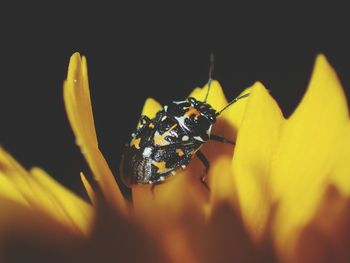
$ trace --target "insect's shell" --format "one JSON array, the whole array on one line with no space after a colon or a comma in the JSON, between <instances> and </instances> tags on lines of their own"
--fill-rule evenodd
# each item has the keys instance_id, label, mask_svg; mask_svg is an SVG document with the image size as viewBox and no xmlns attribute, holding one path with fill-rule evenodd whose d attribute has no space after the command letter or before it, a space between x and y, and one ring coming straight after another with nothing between
<instances>
[{"instance_id":1,"label":"insect's shell","mask_svg":"<svg viewBox=\"0 0 350 263\"><path fill-rule=\"evenodd\" d=\"M212 126L216 119L216 111L208 104L197 100L193 98L189 98L184 101L174 102L166 106L156 114L155 118L151 119L145 116L141 116L140 125L136 131L132 134L132 138L130 142L127 146L121 164L121 177L124 183L128 186L135 184L155 184L160 183L180 168L184 168L188 165L196 151L209 139Z\"/></svg>"}]
</instances>

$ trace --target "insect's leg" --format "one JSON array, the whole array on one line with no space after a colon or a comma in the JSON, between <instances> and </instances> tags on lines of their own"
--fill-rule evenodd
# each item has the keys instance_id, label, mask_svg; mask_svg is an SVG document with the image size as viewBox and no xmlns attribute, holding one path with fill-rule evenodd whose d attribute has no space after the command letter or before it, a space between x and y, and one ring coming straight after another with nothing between
<instances>
[{"instance_id":1,"label":"insect's leg","mask_svg":"<svg viewBox=\"0 0 350 263\"><path fill-rule=\"evenodd\" d=\"M205 156L201 151L197 151L196 154L196 155L203 164L205 167L205 173L202 177L201 175L200 179L201 182L209 191L210 189L207 183L206 182L207 174L209 170L210 166L210 164L206 157Z\"/></svg>"},{"instance_id":2,"label":"insect's leg","mask_svg":"<svg viewBox=\"0 0 350 263\"><path fill-rule=\"evenodd\" d=\"M206 157L205 156L201 151L197 151L196 154L196 155L201 161L205 167L205 174L207 174L209 170L210 166L210 164Z\"/></svg>"},{"instance_id":3,"label":"insect's leg","mask_svg":"<svg viewBox=\"0 0 350 263\"><path fill-rule=\"evenodd\" d=\"M139 121L139 122L141 125L151 122L151 120L148 116L144 115L141 115Z\"/></svg>"},{"instance_id":4,"label":"insect's leg","mask_svg":"<svg viewBox=\"0 0 350 263\"><path fill-rule=\"evenodd\" d=\"M217 135L211 134L210 136L210 140L218 141L218 142L231 144L234 145L235 145L235 142L225 138Z\"/></svg>"},{"instance_id":5,"label":"insect's leg","mask_svg":"<svg viewBox=\"0 0 350 263\"><path fill-rule=\"evenodd\" d=\"M152 194L154 194L154 191L155 187L161 184L165 183L164 177L160 176L162 177L160 177L156 180L152 182L151 189Z\"/></svg>"},{"instance_id":6,"label":"insect's leg","mask_svg":"<svg viewBox=\"0 0 350 263\"><path fill-rule=\"evenodd\" d=\"M159 184L152 184L151 189L152 195L154 195L154 193L155 187Z\"/></svg>"}]
</instances>

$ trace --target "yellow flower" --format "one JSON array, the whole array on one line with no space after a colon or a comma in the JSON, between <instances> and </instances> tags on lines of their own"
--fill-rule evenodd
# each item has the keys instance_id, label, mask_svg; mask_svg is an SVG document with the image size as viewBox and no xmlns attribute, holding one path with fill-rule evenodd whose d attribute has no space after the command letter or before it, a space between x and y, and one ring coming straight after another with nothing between
<instances>
[{"instance_id":1,"label":"yellow flower","mask_svg":"<svg viewBox=\"0 0 350 263\"><path fill-rule=\"evenodd\" d=\"M335 73L323 56L318 56L310 83L304 98L290 118L284 118L277 104L261 83L257 83L248 89L250 96L224 111L213 129L214 133L236 141L234 149L229 145L208 142L201 148L212 164L207 178L211 191L207 191L198 180L204 169L195 157L187 169L178 173L169 182L156 187L153 194L148 185L132 187L133 206L124 199L110 169L99 148L95 130L88 83L86 60L77 53L71 57L67 79L64 85L64 97L67 113L79 146L94 176L94 180L81 176L92 206L61 186L40 169L25 170L5 150L0 150L0 260L21 260L18 251L24 252L25 259L45 260L52 263L52 254L58 261L93 262L245 262L350 262L350 226L350 124L347 104L343 91ZM216 110L222 108L228 103L219 84L214 80L208 101ZM152 118L162 106L153 99L147 99L142 113ZM207 87L195 89L190 95L200 100L204 98Z\"/></svg>"}]
</instances>

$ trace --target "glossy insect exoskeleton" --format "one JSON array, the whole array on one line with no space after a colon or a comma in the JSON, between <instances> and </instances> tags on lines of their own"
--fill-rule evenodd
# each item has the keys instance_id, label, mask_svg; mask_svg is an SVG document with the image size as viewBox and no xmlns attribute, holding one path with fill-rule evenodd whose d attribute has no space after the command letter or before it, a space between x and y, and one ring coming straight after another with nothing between
<instances>
[{"instance_id":1,"label":"glossy insect exoskeleton","mask_svg":"<svg viewBox=\"0 0 350 263\"><path fill-rule=\"evenodd\" d=\"M201 146L209 140L214 140L226 143L234 144L233 142L219 136L211 134L212 127L220 113L238 100L249 95L249 93L235 99L220 111L216 111L206 102L210 88L211 78L209 78L207 94L203 102L191 97L183 101L175 101L159 110L153 120L145 116L141 116L140 121L140 125L132 135L131 141L127 146L122 159L120 172L122 180L126 186L130 186L134 184L149 184L156 185L162 183L178 169L185 169L195 155L203 162L207 172L209 168L209 162L200 150ZM204 174L201 178L202 183L207 187Z\"/></svg>"}]
</instances>

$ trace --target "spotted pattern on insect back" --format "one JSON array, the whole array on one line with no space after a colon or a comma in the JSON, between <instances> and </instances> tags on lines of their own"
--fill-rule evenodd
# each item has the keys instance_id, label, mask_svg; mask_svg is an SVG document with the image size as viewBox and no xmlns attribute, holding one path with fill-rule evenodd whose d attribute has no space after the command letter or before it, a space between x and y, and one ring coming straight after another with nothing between
<instances>
[{"instance_id":1,"label":"spotted pattern on insect back","mask_svg":"<svg viewBox=\"0 0 350 263\"><path fill-rule=\"evenodd\" d=\"M233 142L216 135L211 135L212 126L216 122L216 118L222 111L240 99L248 96L248 93L235 99L229 103L221 110L217 111L211 107L208 103L197 100L191 97L183 101L175 101L165 106L157 112L155 117L151 119L146 116L141 116L140 121L140 125L132 135L130 142L127 146L121 164L120 171L121 177L125 185L130 186L137 184L151 184L155 185L163 182L178 169L185 169L195 155L204 163L207 172L209 168L209 162L199 150L210 138L219 142L235 144Z\"/></svg>"},{"instance_id":2,"label":"spotted pattern on insect back","mask_svg":"<svg viewBox=\"0 0 350 263\"><path fill-rule=\"evenodd\" d=\"M129 144L126 149L122 166L122 179L127 185L138 184L152 184L161 182L176 172L176 170L185 168L189 163L198 149L209 139L211 128L213 124L216 120L215 115L216 111L208 104L197 100L192 97L184 101L177 101L163 107L152 120L143 115L140 121L141 124L135 132Z\"/></svg>"}]
</instances>

